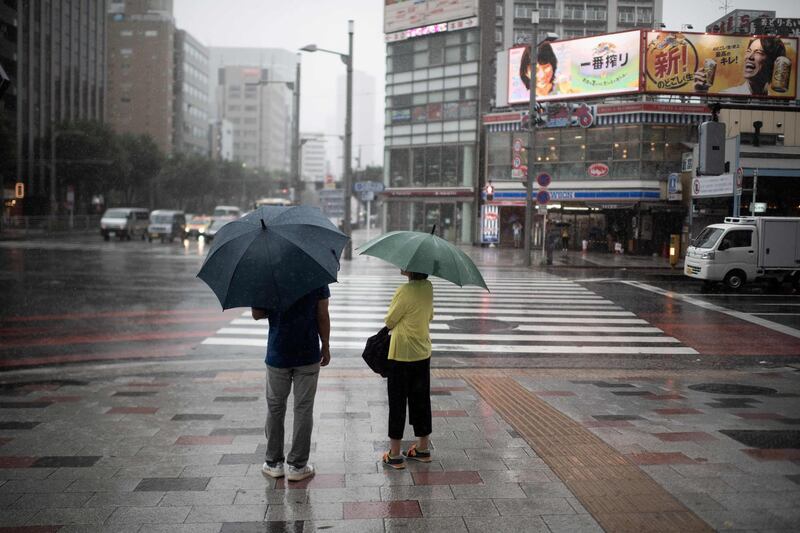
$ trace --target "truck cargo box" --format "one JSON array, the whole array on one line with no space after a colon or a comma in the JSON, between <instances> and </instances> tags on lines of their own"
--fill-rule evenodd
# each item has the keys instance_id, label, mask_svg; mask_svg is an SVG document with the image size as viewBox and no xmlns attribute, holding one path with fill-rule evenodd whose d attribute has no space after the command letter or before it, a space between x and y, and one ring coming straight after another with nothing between
<instances>
[{"instance_id":1,"label":"truck cargo box","mask_svg":"<svg viewBox=\"0 0 800 533\"><path fill-rule=\"evenodd\" d=\"M800 268L800 218L768 217L757 217L758 233L760 237L758 251L758 267L765 269L791 269Z\"/></svg>"}]
</instances>

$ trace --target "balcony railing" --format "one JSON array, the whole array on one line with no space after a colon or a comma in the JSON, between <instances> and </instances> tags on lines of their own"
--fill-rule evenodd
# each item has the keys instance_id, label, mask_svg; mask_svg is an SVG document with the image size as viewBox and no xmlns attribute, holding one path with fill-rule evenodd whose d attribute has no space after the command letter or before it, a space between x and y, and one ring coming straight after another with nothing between
<instances>
[{"instance_id":1,"label":"balcony railing","mask_svg":"<svg viewBox=\"0 0 800 533\"><path fill-rule=\"evenodd\" d=\"M572 20L584 20L585 11L581 10L565 10L564 12L563 19Z\"/></svg>"},{"instance_id":2,"label":"balcony railing","mask_svg":"<svg viewBox=\"0 0 800 533\"><path fill-rule=\"evenodd\" d=\"M607 12L603 11L586 11L586 21L606 21L607 17Z\"/></svg>"}]
</instances>

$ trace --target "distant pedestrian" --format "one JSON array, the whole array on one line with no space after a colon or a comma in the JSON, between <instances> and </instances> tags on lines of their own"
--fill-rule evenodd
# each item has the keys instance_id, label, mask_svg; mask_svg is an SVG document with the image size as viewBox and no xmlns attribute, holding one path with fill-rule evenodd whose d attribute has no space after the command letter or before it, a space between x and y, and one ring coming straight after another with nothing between
<instances>
[{"instance_id":1,"label":"distant pedestrian","mask_svg":"<svg viewBox=\"0 0 800 533\"><path fill-rule=\"evenodd\" d=\"M558 232L553 230L549 230L545 237L545 259L547 265L553 265L553 259L554 251L556 247L559 236Z\"/></svg>"},{"instance_id":2,"label":"distant pedestrian","mask_svg":"<svg viewBox=\"0 0 800 533\"><path fill-rule=\"evenodd\" d=\"M521 242L523 225L519 221L515 221L512 225L512 229L514 242L514 247L519 248Z\"/></svg>"},{"instance_id":3,"label":"distant pedestrian","mask_svg":"<svg viewBox=\"0 0 800 533\"><path fill-rule=\"evenodd\" d=\"M568 226L564 225L561 230L562 249L565 253L568 249L570 237Z\"/></svg>"},{"instance_id":4,"label":"distant pedestrian","mask_svg":"<svg viewBox=\"0 0 800 533\"><path fill-rule=\"evenodd\" d=\"M299 481L315 474L313 465L308 463L313 425L313 410L320 367L329 365L330 359L329 339L330 335L329 301L330 291L326 285L309 293L293 304L284 313L268 312L263 309L252 308L252 316L255 320L269 318L269 329L266 361L267 369L267 385L266 389L267 413L265 428L267 447L262 472L273 478L287 477L288 481ZM288 456L284 457L284 422L288 396L294 386L294 423L291 449ZM288 464L284 471L284 461Z\"/></svg>"},{"instance_id":5,"label":"distant pedestrian","mask_svg":"<svg viewBox=\"0 0 800 533\"><path fill-rule=\"evenodd\" d=\"M430 438L432 431L432 420L430 394L430 369L431 345L429 325L433 318L433 288L427 274L401 271L408 279L408 283L402 285L396 290L384 320L386 325L391 331L388 365L387 388L389 403L388 435L390 439L390 450L382 456L383 465L396 469L405 468L407 459L426 463L431 461ZM409 414L409 422L413 427L417 442L404 452L400 450L406 419L406 407Z\"/></svg>"}]
</instances>

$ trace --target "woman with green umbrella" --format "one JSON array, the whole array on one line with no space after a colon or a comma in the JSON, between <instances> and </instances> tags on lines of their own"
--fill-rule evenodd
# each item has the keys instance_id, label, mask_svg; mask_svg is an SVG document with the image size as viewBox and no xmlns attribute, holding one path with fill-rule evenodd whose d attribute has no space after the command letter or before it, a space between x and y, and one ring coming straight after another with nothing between
<instances>
[{"instance_id":1,"label":"woman with green umbrella","mask_svg":"<svg viewBox=\"0 0 800 533\"><path fill-rule=\"evenodd\" d=\"M402 285L396 290L384 321L387 327L391 330L387 372L387 387L389 402L388 435L390 439L390 450L382 456L384 465L397 469L405 468L406 459L431 462L430 441L432 426L430 391L430 369L431 345L429 325L433 318L433 287L427 275L404 270L400 273L408 277L408 283ZM405 426L406 407L408 407L409 417L417 442L401 454L400 448Z\"/></svg>"},{"instance_id":2,"label":"woman with green umbrella","mask_svg":"<svg viewBox=\"0 0 800 533\"><path fill-rule=\"evenodd\" d=\"M389 426L390 449L383 457L383 463L391 468L404 469L406 459L431 462L430 435L432 429L430 399L430 366L431 346L429 325L433 318L433 286L426 278L431 275L450 281L460 286L475 285L488 289L482 276L470 258L462 251L450 243L436 236L435 225L430 233L407 231L388 232L359 247L360 253L380 258L399 267L409 281L396 290L385 319L385 324L391 331L388 366ZM400 449L405 423L406 404L408 406L410 422L418 441L401 455Z\"/></svg>"}]
</instances>

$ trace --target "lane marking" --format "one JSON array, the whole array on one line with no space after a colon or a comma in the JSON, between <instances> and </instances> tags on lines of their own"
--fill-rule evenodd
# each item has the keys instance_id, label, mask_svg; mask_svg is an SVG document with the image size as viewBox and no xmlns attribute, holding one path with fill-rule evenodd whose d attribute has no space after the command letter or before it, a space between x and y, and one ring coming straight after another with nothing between
<instances>
[{"instance_id":1,"label":"lane marking","mask_svg":"<svg viewBox=\"0 0 800 533\"><path fill-rule=\"evenodd\" d=\"M796 338L800 338L800 330L757 317L747 313L737 311L708 302L697 299L690 296L665 290L651 285L636 281L622 280L620 282L634 287L661 295L669 298L686 302L697 306L703 308L731 316Z\"/></svg>"}]
</instances>

